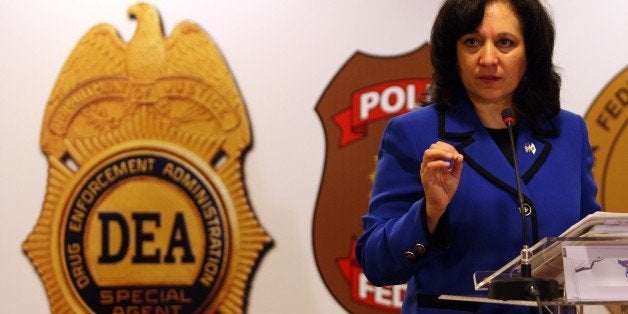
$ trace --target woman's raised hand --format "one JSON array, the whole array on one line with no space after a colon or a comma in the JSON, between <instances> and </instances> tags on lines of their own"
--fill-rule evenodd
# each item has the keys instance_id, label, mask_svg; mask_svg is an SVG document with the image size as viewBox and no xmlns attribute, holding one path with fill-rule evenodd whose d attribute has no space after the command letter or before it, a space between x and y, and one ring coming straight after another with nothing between
<instances>
[{"instance_id":1,"label":"woman's raised hand","mask_svg":"<svg viewBox=\"0 0 628 314\"><path fill-rule=\"evenodd\" d=\"M421 181L424 188L427 224L429 231L433 232L440 218L451 201L457 189L460 180L463 163L463 155L459 154L453 146L444 142L438 141L430 146L424 153L421 165L420 172Z\"/></svg>"}]
</instances>

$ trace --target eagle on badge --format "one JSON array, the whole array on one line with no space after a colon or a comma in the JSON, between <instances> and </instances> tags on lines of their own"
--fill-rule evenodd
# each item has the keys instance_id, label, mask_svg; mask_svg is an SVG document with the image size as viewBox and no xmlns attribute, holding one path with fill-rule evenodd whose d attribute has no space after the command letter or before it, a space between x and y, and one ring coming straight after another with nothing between
<instances>
[{"instance_id":1,"label":"eagle on badge","mask_svg":"<svg viewBox=\"0 0 628 314\"><path fill-rule=\"evenodd\" d=\"M218 49L198 24L187 21L177 25L170 36L165 39L159 13L152 5L141 3L129 7L128 14L137 20L137 29L128 44L123 42L116 30L110 24L101 24L94 27L81 39L69 57L60 74L49 101L42 131L41 145L46 153L60 158L66 150L63 138L84 138L118 126L140 108L130 104L152 104L157 114L166 118L172 126L182 127L196 134L215 134L218 128L226 135L224 146L228 155L236 154L250 144L250 132L244 105L234 80ZM156 97L167 96L154 88L167 78L191 80L201 83L207 88L202 95L200 90L179 91L185 95L205 96L214 101L178 109L166 105L164 100ZM111 90L124 84L125 91L109 90L113 97L127 96L125 108L120 109L115 106L92 106L82 103L80 108L74 103L70 106L66 105L68 96L76 96L81 87L98 80L102 81L110 79L107 85ZM209 122L210 129L185 127L186 122ZM82 134L73 134L70 124L85 123L89 130L81 129ZM77 113L86 109L85 118ZM86 121L73 121L80 116ZM97 94L98 90L89 90ZM180 88L187 87L182 83Z\"/></svg>"}]
</instances>

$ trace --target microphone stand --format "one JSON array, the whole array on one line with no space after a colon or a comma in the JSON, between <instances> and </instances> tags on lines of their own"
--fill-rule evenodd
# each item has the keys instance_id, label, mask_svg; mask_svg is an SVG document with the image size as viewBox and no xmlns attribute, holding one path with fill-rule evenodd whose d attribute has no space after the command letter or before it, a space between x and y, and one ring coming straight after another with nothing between
<instances>
[{"instance_id":1,"label":"microphone stand","mask_svg":"<svg viewBox=\"0 0 628 314\"><path fill-rule=\"evenodd\" d=\"M523 236L523 243L521 253L521 277L491 281L488 285L488 298L492 299L509 300L535 300L538 302L542 300L546 301L558 298L559 294L558 281L531 277L531 266L530 261L532 254L527 244L527 229L526 216L521 188L519 170L515 150L515 146L513 132L513 127L515 123L515 117L512 109L508 108L502 111L502 117L509 131L510 144L517 185L516 184L519 209L522 218Z\"/></svg>"}]
</instances>

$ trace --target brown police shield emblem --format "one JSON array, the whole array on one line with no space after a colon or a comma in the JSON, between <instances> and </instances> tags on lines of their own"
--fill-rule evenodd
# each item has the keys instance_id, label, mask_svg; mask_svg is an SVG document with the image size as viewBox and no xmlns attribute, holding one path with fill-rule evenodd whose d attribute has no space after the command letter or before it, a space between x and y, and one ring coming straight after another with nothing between
<instances>
[{"instance_id":1,"label":"brown police shield emblem","mask_svg":"<svg viewBox=\"0 0 628 314\"><path fill-rule=\"evenodd\" d=\"M324 92L316 106L316 110L323 124L326 137L326 160L313 221L313 246L318 269L327 287L339 303L351 313L375 313L383 311L399 311L405 291L405 286L383 287L374 287L366 280L355 259L353 248L362 228L360 217L366 213L381 134L388 120L392 117L417 108L425 94L431 79L432 70L430 62L428 45L424 45L410 53L391 57L378 57L356 52L338 72Z\"/></svg>"},{"instance_id":2,"label":"brown police shield emblem","mask_svg":"<svg viewBox=\"0 0 628 314\"><path fill-rule=\"evenodd\" d=\"M236 85L227 65L213 42L199 26L191 22L180 22L169 37L164 36L158 11L150 5L141 3L129 8L129 13L137 18L138 26L132 39L127 44L121 40L113 27L105 24L95 26L80 40L62 69L47 105L41 135L41 146L49 161L46 195L39 221L22 246L42 278L53 312L58 313L239 313L244 311L249 280L257 262L271 240L257 220L249 205L243 184L242 158L251 141L248 118Z\"/></svg>"}]
</instances>

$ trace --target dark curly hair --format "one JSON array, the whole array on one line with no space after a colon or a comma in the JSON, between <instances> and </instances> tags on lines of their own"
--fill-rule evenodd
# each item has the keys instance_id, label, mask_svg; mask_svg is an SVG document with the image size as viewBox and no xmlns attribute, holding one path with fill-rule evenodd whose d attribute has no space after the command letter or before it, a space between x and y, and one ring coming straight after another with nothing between
<instances>
[{"instance_id":1,"label":"dark curly hair","mask_svg":"<svg viewBox=\"0 0 628 314\"><path fill-rule=\"evenodd\" d=\"M555 35L555 31L552 19L542 4L537 0L446 0L442 6L433 25L430 42L431 50L431 61L434 71L429 102L449 107L455 107L460 97L468 97L458 73L456 46L457 40L464 35L473 32L479 25L483 19L485 6L490 2L499 1L506 1L516 14L522 26L527 64L524 76L514 92L513 98L514 108L520 118L525 118L534 124L545 118L550 118L558 114L560 107L560 89L561 79L552 61Z\"/></svg>"}]
</instances>

